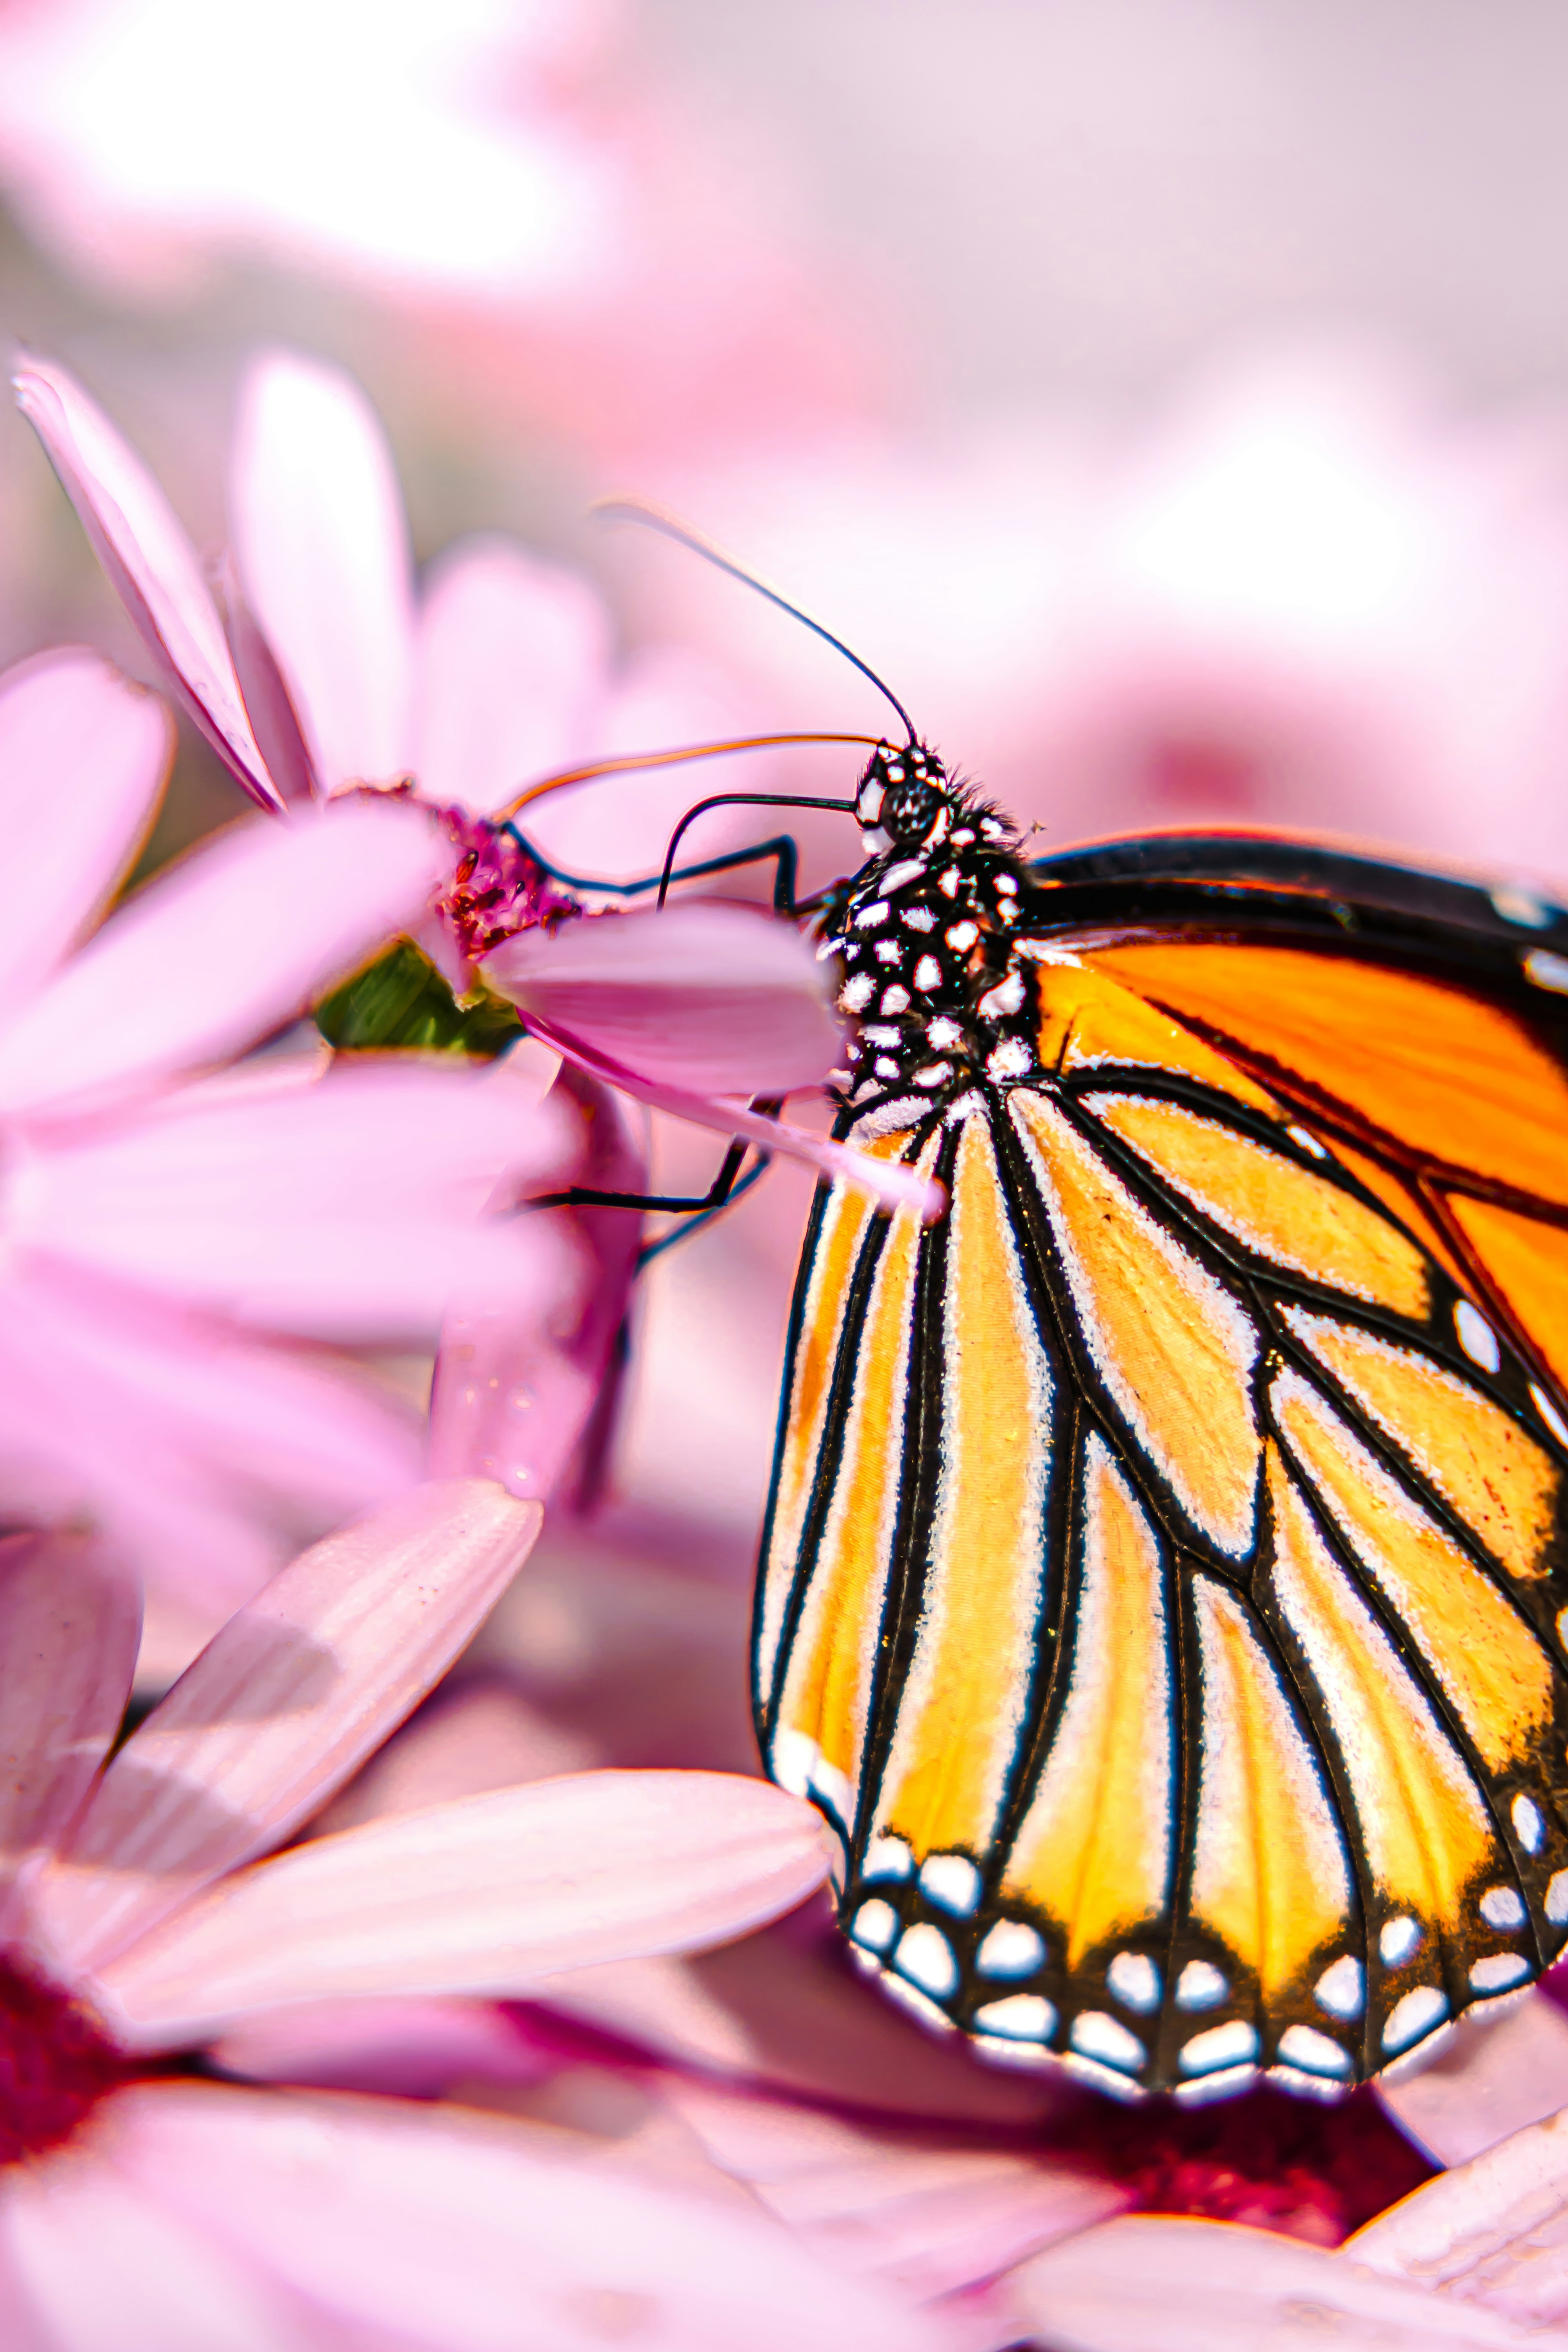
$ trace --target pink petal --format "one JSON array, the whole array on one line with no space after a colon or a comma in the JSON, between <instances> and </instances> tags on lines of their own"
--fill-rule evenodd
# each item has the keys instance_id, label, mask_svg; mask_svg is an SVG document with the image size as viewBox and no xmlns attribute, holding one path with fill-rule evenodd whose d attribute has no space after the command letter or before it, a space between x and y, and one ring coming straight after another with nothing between
<instances>
[{"instance_id":1,"label":"pink petal","mask_svg":"<svg viewBox=\"0 0 1568 2352\"><path fill-rule=\"evenodd\" d=\"M1007 2283L1011 2301L1053 2352L1289 2352L1331 2343L1336 2352L1498 2352L1505 2347L1563 2352L1568 2338L1555 2334L1529 2336L1494 2316L1398 2280L1378 2276L1354 2258L1237 2224L1179 2218L1126 2217L1088 2231L1028 2261Z\"/></svg>"},{"instance_id":2,"label":"pink petal","mask_svg":"<svg viewBox=\"0 0 1568 2352\"><path fill-rule=\"evenodd\" d=\"M577 1249L582 1269L574 1309L563 1302L548 1321L510 1311L489 1286L456 1300L443 1327L431 1401L430 1463L435 1475L492 1476L516 1494L549 1496L574 1465L592 1424L601 1459L611 1441L620 1336L629 1309L641 1242L641 1220L630 1211L588 1209L558 1213ZM639 1194L647 1190L647 1159L623 1097L564 1065L552 1099L574 1112L580 1147L564 1181L598 1191ZM579 1486L594 1486L598 1462L580 1463Z\"/></svg>"},{"instance_id":3,"label":"pink petal","mask_svg":"<svg viewBox=\"0 0 1568 2352\"><path fill-rule=\"evenodd\" d=\"M277 661L245 598L231 555L226 555L219 573L224 615L230 649L254 731L277 787L286 803L302 806L321 796L300 723Z\"/></svg>"},{"instance_id":4,"label":"pink petal","mask_svg":"<svg viewBox=\"0 0 1568 2352\"><path fill-rule=\"evenodd\" d=\"M1123 2210L1129 2193L1111 2183L1016 2148L959 2144L765 2097L741 2097L674 2074L658 2081L658 2096L690 2126L715 2163L754 2189L768 2209L827 2260L858 2274L875 2274L909 2297L925 2301L973 2287L1044 2247Z\"/></svg>"},{"instance_id":5,"label":"pink petal","mask_svg":"<svg viewBox=\"0 0 1568 2352\"><path fill-rule=\"evenodd\" d=\"M304 1553L233 1618L116 1757L61 1860L42 1884L37 1907L47 1936L72 1968L98 1968L164 1918L213 1878L277 1844L316 1811L439 1678L522 1563L537 1537L541 1511L477 1481L430 1485Z\"/></svg>"},{"instance_id":6,"label":"pink petal","mask_svg":"<svg viewBox=\"0 0 1568 2352\"><path fill-rule=\"evenodd\" d=\"M141 1599L134 1583L89 1538L64 1533L13 1535L0 1541L0 1866L8 1878L30 1851L52 1845L72 1822L120 1726L132 1685L141 1630Z\"/></svg>"},{"instance_id":7,"label":"pink petal","mask_svg":"<svg viewBox=\"0 0 1568 2352\"><path fill-rule=\"evenodd\" d=\"M830 1008L824 967L795 925L740 905L689 900L654 911L583 919L549 933L536 928L508 940L480 964L485 982L552 1032L566 1034L588 1051L658 1082L697 1094L778 1096L821 1084L841 1057L844 1040Z\"/></svg>"},{"instance_id":8,"label":"pink petal","mask_svg":"<svg viewBox=\"0 0 1568 2352\"><path fill-rule=\"evenodd\" d=\"M12 1517L90 1516L150 1580L192 1603L208 1622L221 1621L288 1558L284 1528L321 1530L383 1502L417 1478L422 1454L413 1418L369 1380L119 1292L96 1280L70 1282L62 1267L16 1264L0 1290L0 1511Z\"/></svg>"},{"instance_id":9,"label":"pink petal","mask_svg":"<svg viewBox=\"0 0 1568 2352\"><path fill-rule=\"evenodd\" d=\"M196 722L242 785L266 808L279 809L283 803L256 742L217 610L188 539L159 487L81 386L58 364L30 358L14 377L19 404L39 436L126 610Z\"/></svg>"},{"instance_id":10,"label":"pink petal","mask_svg":"<svg viewBox=\"0 0 1568 2352\"><path fill-rule=\"evenodd\" d=\"M255 362L243 384L231 466L229 501L236 557L246 600L276 657L323 790L330 794L355 782L388 783L412 770L413 612L410 551L395 469L381 423L356 384L338 372L279 351Z\"/></svg>"},{"instance_id":11,"label":"pink petal","mask_svg":"<svg viewBox=\"0 0 1568 2352\"><path fill-rule=\"evenodd\" d=\"M1405 2132L1443 2166L1460 2165L1520 2129L1568 2107L1568 2018L1542 1993L1531 1990L1500 2017L1463 2018L1432 2061L1416 2074L1375 2085L1379 2098Z\"/></svg>"},{"instance_id":12,"label":"pink petal","mask_svg":"<svg viewBox=\"0 0 1568 2352\"><path fill-rule=\"evenodd\" d=\"M572 1971L552 1979L537 1996L543 2005L633 2041L683 2065L768 2083L789 2092L938 2122L973 2123L1016 2131L1071 2100L1062 2084L986 2065L954 2036L934 2038L847 1969L836 1940L804 1940L788 1923L691 1958L656 1958Z\"/></svg>"},{"instance_id":13,"label":"pink petal","mask_svg":"<svg viewBox=\"0 0 1568 2352\"><path fill-rule=\"evenodd\" d=\"M540 2055L507 2012L495 2005L465 1998L410 1997L330 2000L262 2011L240 2020L207 2049L208 2061L222 2074L255 2081L391 2094L407 2097L437 2097L460 2085L527 2084L554 2073L558 2061Z\"/></svg>"},{"instance_id":14,"label":"pink petal","mask_svg":"<svg viewBox=\"0 0 1568 2352\"><path fill-rule=\"evenodd\" d=\"M430 2352L597 2352L616 2340L663 2352L930 2352L942 2339L882 2292L824 2267L773 2222L726 2197L650 2186L609 2158L563 2158L562 2134L535 2126L426 2113L384 2102L241 2093L200 2085L151 2086L136 2095L126 2157L215 2242L262 2263L315 2305Z\"/></svg>"},{"instance_id":15,"label":"pink petal","mask_svg":"<svg viewBox=\"0 0 1568 2352\"><path fill-rule=\"evenodd\" d=\"M819 1815L765 1783L733 1775L650 1771L587 1773L450 1801L320 1838L225 1884L153 1936L98 1969L98 1996L137 2046L181 2046L255 2009L354 1995L524 1991L556 1971L595 1961L721 1942L796 1905L823 1881L828 1859Z\"/></svg>"},{"instance_id":16,"label":"pink petal","mask_svg":"<svg viewBox=\"0 0 1568 2352\"><path fill-rule=\"evenodd\" d=\"M568 572L540 562L508 540L491 537L467 540L441 556L426 583L419 624L419 678L416 715L416 768L423 798L438 805L456 804L480 815L508 803L527 784L582 757L605 688L610 656L609 627L604 606L587 584Z\"/></svg>"},{"instance_id":17,"label":"pink petal","mask_svg":"<svg viewBox=\"0 0 1568 2352\"><path fill-rule=\"evenodd\" d=\"M943 1214L947 1200L942 1184L879 1153L901 1148L903 1139L896 1136L880 1146L861 1150L715 1098L705 1097L649 1079L535 1019L531 1024L543 1040L583 1071L671 1116L712 1131L742 1139L764 1150L802 1161L830 1181L843 1180L890 1210L908 1209L930 1223Z\"/></svg>"},{"instance_id":18,"label":"pink petal","mask_svg":"<svg viewBox=\"0 0 1568 2352\"><path fill-rule=\"evenodd\" d=\"M1362 2230L1341 2251L1342 2258L1439 2292L1441 2300L1479 2319L1479 2306L1531 2331L1530 2344L1568 2343L1568 2258L1563 2221L1568 2218L1568 2112L1517 2132L1469 2162L1432 2180Z\"/></svg>"},{"instance_id":19,"label":"pink petal","mask_svg":"<svg viewBox=\"0 0 1568 2352\"><path fill-rule=\"evenodd\" d=\"M98 916L134 857L157 807L173 750L173 731L162 704L128 682L94 654L72 652L44 655L0 675L0 824L5 846L0 867L0 1006L13 1013L44 982Z\"/></svg>"},{"instance_id":20,"label":"pink petal","mask_svg":"<svg viewBox=\"0 0 1568 2352\"><path fill-rule=\"evenodd\" d=\"M556 1299L563 1274L562 1236L538 1217L479 1215L499 1183L533 1182L555 1170L563 1126L552 1112L522 1110L507 1089L468 1067L386 1060L332 1069L320 1083L273 1093L195 1088L136 1125L39 1154L22 1232L32 1247L124 1281L184 1297L247 1322L349 1342L433 1339L453 1290L485 1286L518 1322L534 1318Z\"/></svg>"},{"instance_id":21,"label":"pink petal","mask_svg":"<svg viewBox=\"0 0 1568 2352\"><path fill-rule=\"evenodd\" d=\"M38 2332L31 2337L5 2331L5 2352L311 2352L313 2333L301 2328L306 2314L265 2277L259 2265L214 2242L199 2223L172 2209L132 2163L116 2168L102 2145L7 2173L0 2210L0 2250ZM94 2121L100 2142L119 2137L113 2101Z\"/></svg>"},{"instance_id":22,"label":"pink petal","mask_svg":"<svg viewBox=\"0 0 1568 2352\"><path fill-rule=\"evenodd\" d=\"M291 1018L326 985L416 916L443 869L441 848L427 818L414 805L364 802L285 825L246 824L205 846L135 897L0 1037L0 1110L37 1114L120 1097L164 1076L226 1058Z\"/></svg>"}]
</instances>

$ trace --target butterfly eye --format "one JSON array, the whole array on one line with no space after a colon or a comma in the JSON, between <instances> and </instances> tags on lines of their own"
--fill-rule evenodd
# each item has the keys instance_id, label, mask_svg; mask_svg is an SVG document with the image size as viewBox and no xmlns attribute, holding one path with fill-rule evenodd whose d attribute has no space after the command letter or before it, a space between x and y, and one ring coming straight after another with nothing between
<instances>
[{"instance_id":1,"label":"butterfly eye","mask_svg":"<svg viewBox=\"0 0 1568 2352\"><path fill-rule=\"evenodd\" d=\"M897 843L906 844L922 839L935 819L942 803L942 794L936 786L920 776L908 776L889 785L883 800L880 819L882 829Z\"/></svg>"}]
</instances>

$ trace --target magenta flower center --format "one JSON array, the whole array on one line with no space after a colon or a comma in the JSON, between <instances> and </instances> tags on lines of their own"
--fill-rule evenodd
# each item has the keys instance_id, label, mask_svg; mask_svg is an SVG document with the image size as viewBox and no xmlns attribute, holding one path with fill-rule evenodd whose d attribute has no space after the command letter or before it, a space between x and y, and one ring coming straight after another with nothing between
<instances>
[{"instance_id":1,"label":"magenta flower center","mask_svg":"<svg viewBox=\"0 0 1568 2352\"><path fill-rule=\"evenodd\" d=\"M437 812L460 854L452 880L437 902L468 960L477 961L502 941L523 929L580 914L577 901L563 891L510 831L455 807Z\"/></svg>"},{"instance_id":2,"label":"magenta flower center","mask_svg":"<svg viewBox=\"0 0 1568 2352\"><path fill-rule=\"evenodd\" d=\"M68 2139L98 2100L128 2082L155 2071L132 2059L104 2035L87 2011L64 1990L24 1971L14 1961L0 1958L0 2164L14 2164L48 2152Z\"/></svg>"}]
</instances>

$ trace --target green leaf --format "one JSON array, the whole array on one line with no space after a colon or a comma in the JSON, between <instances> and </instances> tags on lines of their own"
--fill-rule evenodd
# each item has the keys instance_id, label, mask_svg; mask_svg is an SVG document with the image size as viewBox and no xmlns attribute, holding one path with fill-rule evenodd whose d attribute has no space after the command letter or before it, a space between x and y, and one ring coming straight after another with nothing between
<instances>
[{"instance_id":1,"label":"green leaf","mask_svg":"<svg viewBox=\"0 0 1568 2352\"><path fill-rule=\"evenodd\" d=\"M350 1050L397 1048L458 1052L492 1058L506 1050L523 1032L515 1010L482 988L460 1003L431 961L410 940L400 939L321 1002L314 1015L324 1038L336 1048Z\"/></svg>"}]
</instances>

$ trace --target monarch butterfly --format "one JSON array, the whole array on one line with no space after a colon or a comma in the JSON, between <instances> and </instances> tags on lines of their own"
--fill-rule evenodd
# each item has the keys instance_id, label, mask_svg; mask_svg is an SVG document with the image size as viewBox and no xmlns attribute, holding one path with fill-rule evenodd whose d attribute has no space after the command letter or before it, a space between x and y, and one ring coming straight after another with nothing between
<instances>
[{"instance_id":1,"label":"monarch butterfly","mask_svg":"<svg viewBox=\"0 0 1568 2352\"><path fill-rule=\"evenodd\" d=\"M868 863L830 896L823 925L855 1034L836 1133L940 1179L952 1206L929 1228L838 1186L818 1191L797 1277L753 1633L755 1726L771 1775L817 1803L840 1840L839 1915L859 1961L930 2022L958 2027L996 2061L1065 2067L1110 2093L1223 2096L1258 2076L1328 2098L1430 2044L1462 2012L1529 1984L1568 1939L1568 1564L1563 1530L1568 1436L1568 914L1538 901L1279 837L1169 835L1026 862L1015 830L910 732L870 755L855 803Z\"/></svg>"}]
</instances>

